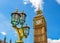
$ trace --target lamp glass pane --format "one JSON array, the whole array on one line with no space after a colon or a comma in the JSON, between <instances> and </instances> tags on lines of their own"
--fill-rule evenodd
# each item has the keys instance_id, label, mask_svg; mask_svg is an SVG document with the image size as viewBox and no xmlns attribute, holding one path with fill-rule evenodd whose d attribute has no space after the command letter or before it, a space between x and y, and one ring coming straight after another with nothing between
<instances>
[{"instance_id":1,"label":"lamp glass pane","mask_svg":"<svg viewBox=\"0 0 60 43\"><path fill-rule=\"evenodd\" d=\"M25 20L25 15L23 14L21 14L22 19Z\"/></svg>"},{"instance_id":2,"label":"lamp glass pane","mask_svg":"<svg viewBox=\"0 0 60 43\"><path fill-rule=\"evenodd\" d=\"M25 20L25 14L21 13L20 12L20 17L21 15L19 22L21 23L19 24L24 24Z\"/></svg>"},{"instance_id":3,"label":"lamp glass pane","mask_svg":"<svg viewBox=\"0 0 60 43\"><path fill-rule=\"evenodd\" d=\"M19 15L15 14L13 14L11 20L11 21L13 25L17 25L19 22Z\"/></svg>"},{"instance_id":4,"label":"lamp glass pane","mask_svg":"<svg viewBox=\"0 0 60 43\"><path fill-rule=\"evenodd\" d=\"M26 28L24 30L25 35L28 35L29 34L29 30L30 29Z\"/></svg>"},{"instance_id":5,"label":"lamp glass pane","mask_svg":"<svg viewBox=\"0 0 60 43\"><path fill-rule=\"evenodd\" d=\"M24 22L23 18L21 16L19 21L21 21L19 22L23 24Z\"/></svg>"},{"instance_id":6,"label":"lamp glass pane","mask_svg":"<svg viewBox=\"0 0 60 43\"><path fill-rule=\"evenodd\" d=\"M22 15L23 20L25 20L25 15Z\"/></svg>"}]
</instances>

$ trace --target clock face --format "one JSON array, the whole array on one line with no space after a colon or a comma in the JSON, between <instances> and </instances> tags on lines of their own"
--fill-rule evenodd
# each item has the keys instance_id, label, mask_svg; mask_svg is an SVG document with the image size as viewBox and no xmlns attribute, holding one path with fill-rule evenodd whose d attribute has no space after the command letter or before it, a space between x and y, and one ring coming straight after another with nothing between
<instances>
[{"instance_id":1,"label":"clock face","mask_svg":"<svg viewBox=\"0 0 60 43\"><path fill-rule=\"evenodd\" d=\"M42 23L42 20L37 20L36 23L38 25Z\"/></svg>"}]
</instances>

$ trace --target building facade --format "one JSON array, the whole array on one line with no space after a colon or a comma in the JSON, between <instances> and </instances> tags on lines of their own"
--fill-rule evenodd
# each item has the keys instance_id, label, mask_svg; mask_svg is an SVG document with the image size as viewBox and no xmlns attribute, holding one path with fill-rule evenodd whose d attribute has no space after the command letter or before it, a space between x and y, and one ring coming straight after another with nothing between
<instances>
[{"instance_id":1,"label":"building facade","mask_svg":"<svg viewBox=\"0 0 60 43\"><path fill-rule=\"evenodd\" d=\"M4 40L0 40L0 43L7 43L9 42L6 42L6 37L4 37ZM9 43L13 43L12 42L12 41L11 39Z\"/></svg>"},{"instance_id":2,"label":"building facade","mask_svg":"<svg viewBox=\"0 0 60 43\"><path fill-rule=\"evenodd\" d=\"M46 26L46 22L41 10L40 9L39 7L38 10L36 12L36 16L34 18L34 24L33 22L34 26L34 43L47 43L47 33Z\"/></svg>"}]
</instances>

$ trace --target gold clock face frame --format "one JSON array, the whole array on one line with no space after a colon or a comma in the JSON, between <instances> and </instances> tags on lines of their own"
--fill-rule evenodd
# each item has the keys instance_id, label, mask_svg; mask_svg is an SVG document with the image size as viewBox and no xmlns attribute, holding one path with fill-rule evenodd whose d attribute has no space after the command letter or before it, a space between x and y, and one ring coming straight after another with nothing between
<instances>
[{"instance_id":1,"label":"gold clock face frame","mask_svg":"<svg viewBox=\"0 0 60 43\"><path fill-rule=\"evenodd\" d=\"M42 20L36 20L36 25L38 25L42 24Z\"/></svg>"}]
</instances>

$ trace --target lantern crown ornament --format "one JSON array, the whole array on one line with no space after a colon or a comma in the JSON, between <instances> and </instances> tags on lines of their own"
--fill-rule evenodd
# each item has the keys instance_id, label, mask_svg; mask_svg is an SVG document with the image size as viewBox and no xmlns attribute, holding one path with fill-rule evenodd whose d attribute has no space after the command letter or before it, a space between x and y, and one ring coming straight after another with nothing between
<instances>
[{"instance_id":1,"label":"lantern crown ornament","mask_svg":"<svg viewBox=\"0 0 60 43\"><path fill-rule=\"evenodd\" d=\"M23 9L22 12L20 14L27 16L24 11Z\"/></svg>"},{"instance_id":2,"label":"lantern crown ornament","mask_svg":"<svg viewBox=\"0 0 60 43\"><path fill-rule=\"evenodd\" d=\"M20 16L18 12L18 9L15 9L17 10L10 15L13 16L11 15L16 14Z\"/></svg>"},{"instance_id":3,"label":"lantern crown ornament","mask_svg":"<svg viewBox=\"0 0 60 43\"><path fill-rule=\"evenodd\" d=\"M16 9L16 13L18 13L18 9Z\"/></svg>"},{"instance_id":4,"label":"lantern crown ornament","mask_svg":"<svg viewBox=\"0 0 60 43\"><path fill-rule=\"evenodd\" d=\"M30 30L30 28L26 22L26 28L29 28Z\"/></svg>"},{"instance_id":5,"label":"lantern crown ornament","mask_svg":"<svg viewBox=\"0 0 60 43\"><path fill-rule=\"evenodd\" d=\"M24 13L23 14L25 13L24 10L20 13Z\"/></svg>"}]
</instances>

